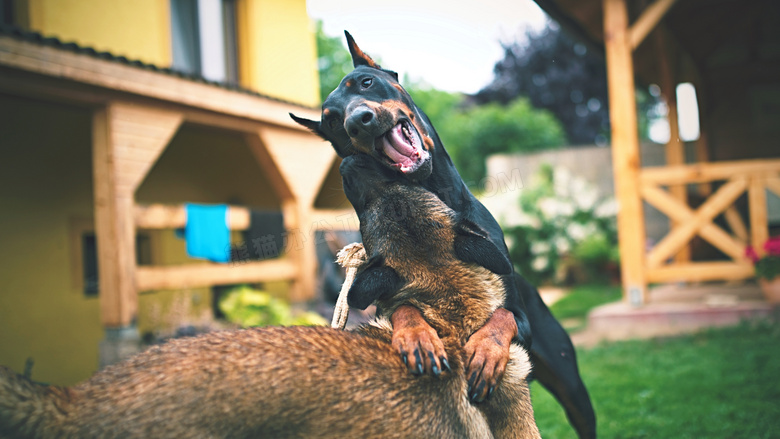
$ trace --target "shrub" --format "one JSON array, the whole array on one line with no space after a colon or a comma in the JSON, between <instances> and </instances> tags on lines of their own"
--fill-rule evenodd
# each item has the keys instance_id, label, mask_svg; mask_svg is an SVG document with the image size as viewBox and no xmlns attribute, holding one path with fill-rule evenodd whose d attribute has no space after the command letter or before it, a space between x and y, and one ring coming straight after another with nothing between
<instances>
[{"instance_id":1,"label":"shrub","mask_svg":"<svg viewBox=\"0 0 780 439\"><path fill-rule=\"evenodd\" d=\"M554 282L561 283L571 279L573 271L579 270L584 277L579 276L578 281L596 281L605 280L608 268L618 264L616 225L616 204L613 198L601 198L597 189L580 178L574 177L564 168L555 169L545 165L534 177L530 187L524 188L519 199L519 210L512 216L506 216L501 219L506 233L511 257L519 272L532 283L541 284Z\"/></svg>"},{"instance_id":2,"label":"shrub","mask_svg":"<svg viewBox=\"0 0 780 439\"><path fill-rule=\"evenodd\" d=\"M229 291L219 300L219 307L229 321L244 327L252 327L256 326L323 325L327 324L324 318L313 312L293 313L291 307L285 302L272 296L265 292L254 289L248 286L239 286Z\"/></svg>"},{"instance_id":3,"label":"shrub","mask_svg":"<svg viewBox=\"0 0 780 439\"><path fill-rule=\"evenodd\" d=\"M445 127L450 144L445 144L453 157L453 161L466 182L477 182L486 176L485 160L490 155L499 153L532 152L557 148L565 144L566 140L564 131L559 121L548 111L534 108L526 98L519 98L506 105L495 103L472 107L455 115Z\"/></svg>"}]
</instances>

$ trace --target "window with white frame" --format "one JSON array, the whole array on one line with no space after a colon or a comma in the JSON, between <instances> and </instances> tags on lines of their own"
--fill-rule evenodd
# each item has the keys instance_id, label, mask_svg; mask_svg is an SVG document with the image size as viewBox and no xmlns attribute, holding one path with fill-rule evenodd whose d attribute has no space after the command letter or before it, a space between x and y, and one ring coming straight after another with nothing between
<instances>
[{"instance_id":1,"label":"window with white frame","mask_svg":"<svg viewBox=\"0 0 780 439\"><path fill-rule=\"evenodd\" d=\"M172 69L201 76L209 80L238 84L238 72L236 30L236 0L170 0L171 17Z\"/></svg>"}]
</instances>

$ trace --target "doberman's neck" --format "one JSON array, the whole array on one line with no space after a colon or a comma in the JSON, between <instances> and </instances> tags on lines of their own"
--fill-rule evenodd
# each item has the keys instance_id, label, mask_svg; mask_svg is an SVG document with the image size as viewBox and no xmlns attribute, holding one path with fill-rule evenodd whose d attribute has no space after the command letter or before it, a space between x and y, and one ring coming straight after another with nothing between
<instances>
[{"instance_id":1,"label":"doberman's neck","mask_svg":"<svg viewBox=\"0 0 780 439\"><path fill-rule=\"evenodd\" d=\"M433 193L449 207L457 212L461 212L470 208L474 200L473 196L466 185L463 181L447 153L439 142L433 161L433 170L431 175L420 183L424 188Z\"/></svg>"}]
</instances>

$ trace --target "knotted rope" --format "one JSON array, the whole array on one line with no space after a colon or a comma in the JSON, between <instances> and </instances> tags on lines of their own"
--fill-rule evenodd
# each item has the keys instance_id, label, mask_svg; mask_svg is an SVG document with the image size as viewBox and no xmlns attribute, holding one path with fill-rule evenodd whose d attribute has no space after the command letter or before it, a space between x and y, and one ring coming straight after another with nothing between
<instances>
[{"instance_id":1,"label":"knotted rope","mask_svg":"<svg viewBox=\"0 0 780 439\"><path fill-rule=\"evenodd\" d=\"M346 246L337 253L336 262L346 269L346 275L335 306L334 313L331 325L333 328L344 329L348 320L349 308L347 301L347 296L358 270L367 261L367 256L362 243L353 243Z\"/></svg>"}]
</instances>

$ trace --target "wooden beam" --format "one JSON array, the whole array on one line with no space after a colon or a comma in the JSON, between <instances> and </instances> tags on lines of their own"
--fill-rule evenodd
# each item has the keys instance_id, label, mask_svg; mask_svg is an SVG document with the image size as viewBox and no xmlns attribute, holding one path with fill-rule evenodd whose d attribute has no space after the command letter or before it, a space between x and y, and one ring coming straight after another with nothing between
<instances>
[{"instance_id":1,"label":"wooden beam","mask_svg":"<svg viewBox=\"0 0 780 439\"><path fill-rule=\"evenodd\" d=\"M738 174L749 175L764 174L768 172L780 172L780 159L757 159L750 160L702 163L670 167L655 167L645 168L640 171L640 181L644 184L666 185L685 184L722 180L727 180Z\"/></svg>"},{"instance_id":2,"label":"wooden beam","mask_svg":"<svg viewBox=\"0 0 780 439\"><path fill-rule=\"evenodd\" d=\"M173 75L71 52L6 36L0 36L0 65L32 73L74 81L79 83L151 98L179 105L183 105L281 126L303 132L307 130L291 120L287 113L293 109L300 116L315 119L319 117L318 110L273 99L225 89L218 86L180 78Z\"/></svg>"},{"instance_id":3,"label":"wooden beam","mask_svg":"<svg viewBox=\"0 0 780 439\"><path fill-rule=\"evenodd\" d=\"M759 174L752 177L749 184L748 194L750 221L751 241L751 245L759 255L763 255L764 251L763 247L768 238L768 216L767 211L766 188L763 181L763 175Z\"/></svg>"},{"instance_id":4,"label":"wooden beam","mask_svg":"<svg viewBox=\"0 0 780 439\"><path fill-rule=\"evenodd\" d=\"M642 186L642 192L643 198L649 203L675 221L678 225L694 219L695 215L694 211L671 195L655 186ZM698 231L699 235L736 261L741 261L744 257L745 251L745 247L744 243L737 241L722 229L711 222L706 222Z\"/></svg>"},{"instance_id":5,"label":"wooden beam","mask_svg":"<svg viewBox=\"0 0 780 439\"><path fill-rule=\"evenodd\" d=\"M706 131L701 126L700 131L700 136L695 145L696 162L703 163L710 163L709 145L708 138ZM712 185L708 182L698 184L699 193L705 197L710 195L712 191ZM703 114L701 103L699 102L700 114Z\"/></svg>"},{"instance_id":6,"label":"wooden beam","mask_svg":"<svg viewBox=\"0 0 780 439\"><path fill-rule=\"evenodd\" d=\"M99 291L102 325L108 328L119 328L131 325L136 316L138 305L135 282L136 255L135 242L135 229L133 221L133 195L126 185L120 185L120 167L115 146L112 142L112 128L110 108L102 108L93 114L93 177L96 239L98 259Z\"/></svg>"},{"instance_id":7,"label":"wooden beam","mask_svg":"<svg viewBox=\"0 0 780 439\"><path fill-rule=\"evenodd\" d=\"M755 276L754 267L749 263L719 262L701 262L697 263L677 264L656 268L648 269L647 276L649 282L673 282L684 281L695 282L715 280L738 280L751 278Z\"/></svg>"},{"instance_id":8,"label":"wooden beam","mask_svg":"<svg viewBox=\"0 0 780 439\"><path fill-rule=\"evenodd\" d=\"M737 208L733 206L729 206L724 212L724 217L732 232L741 243L746 244L748 241L749 237L747 228Z\"/></svg>"},{"instance_id":9,"label":"wooden beam","mask_svg":"<svg viewBox=\"0 0 780 439\"><path fill-rule=\"evenodd\" d=\"M621 256L621 267L624 291L630 303L638 305L646 302L646 280L644 270L645 226L639 188L639 177L640 161L633 64L630 43L628 37L628 17L625 0L603 0L605 41L608 81L613 163L617 201L620 205L618 220L619 249Z\"/></svg>"},{"instance_id":10,"label":"wooden beam","mask_svg":"<svg viewBox=\"0 0 780 439\"><path fill-rule=\"evenodd\" d=\"M111 140L114 150L114 158L120 164L118 168L117 183L121 186L127 186L127 190L134 193L156 161L165 149L183 121L183 114L164 110L154 107L122 102L112 102L109 106L109 112L111 128Z\"/></svg>"},{"instance_id":11,"label":"wooden beam","mask_svg":"<svg viewBox=\"0 0 780 439\"><path fill-rule=\"evenodd\" d=\"M677 0L656 0L653 4L649 5L641 15L628 30L631 50L635 50L642 42L646 37L657 25L675 2Z\"/></svg>"},{"instance_id":12,"label":"wooden beam","mask_svg":"<svg viewBox=\"0 0 780 439\"><path fill-rule=\"evenodd\" d=\"M314 202L337 156L331 147L309 133L304 133L281 129L277 127L267 126L258 131L258 135L265 150L272 159L280 174L287 183L290 190L297 201L308 208L313 208Z\"/></svg>"},{"instance_id":13,"label":"wooden beam","mask_svg":"<svg viewBox=\"0 0 780 439\"><path fill-rule=\"evenodd\" d=\"M182 228L186 226L186 211L184 205L173 205L154 204L150 205L136 205L134 211L134 217L136 228L143 229L171 229ZM231 230L245 230L249 228L250 224L250 211L247 207L233 206L228 206L228 225Z\"/></svg>"},{"instance_id":14,"label":"wooden beam","mask_svg":"<svg viewBox=\"0 0 780 439\"><path fill-rule=\"evenodd\" d=\"M276 193L280 200L294 200L294 195L289 183L282 174L277 163L269 153L268 149L261 138L258 131L250 133L245 133L244 140L268 180Z\"/></svg>"},{"instance_id":15,"label":"wooden beam","mask_svg":"<svg viewBox=\"0 0 780 439\"><path fill-rule=\"evenodd\" d=\"M666 32L659 28L655 34L655 45L661 79L661 90L666 102L668 111L667 117L669 126L670 136L665 148L666 166L676 166L685 164L685 156L684 145L680 137L679 126L679 119L676 95L676 87L677 83L675 72L675 60L671 57L674 52L665 40ZM688 205L687 186L684 184L670 185L669 191L681 204ZM690 261L691 255L690 246L686 245L677 252L675 259L677 263L684 263ZM673 219L670 224L672 229L679 224Z\"/></svg>"},{"instance_id":16,"label":"wooden beam","mask_svg":"<svg viewBox=\"0 0 780 439\"><path fill-rule=\"evenodd\" d=\"M136 273L136 281L139 291L203 287L216 285L285 280L292 280L297 276L298 272L296 267L287 260L283 259L231 264L201 263L196 263L174 266L138 266Z\"/></svg>"},{"instance_id":17,"label":"wooden beam","mask_svg":"<svg viewBox=\"0 0 780 439\"><path fill-rule=\"evenodd\" d=\"M723 186L704 203L699 208L691 219L677 226L656 245L647 257L647 267L654 268L661 266L666 259L670 257L693 237L707 222L711 222L714 217L722 211L747 189L747 181L742 178L734 178Z\"/></svg>"},{"instance_id":18,"label":"wooden beam","mask_svg":"<svg viewBox=\"0 0 780 439\"><path fill-rule=\"evenodd\" d=\"M780 176L770 176L765 179L765 184L768 189L773 192L776 196L780 197Z\"/></svg>"},{"instance_id":19,"label":"wooden beam","mask_svg":"<svg viewBox=\"0 0 780 439\"><path fill-rule=\"evenodd\" d=\"M296 191L291 178L280 169L280 163L283 159L279 155L270 153L269 146L266 142L276 142L276 139L264 140L260 135L260 131L245 134L245 141L282 202L282 210L287 232L285 251L290 264L296 268L295 276L291 280L289 298L290 302L302 302L313 299L315 295L317 262L315 242L311 223L310 212L312 201L302 199ZM286 146L283 141L278 144L273 144L276 149L283 150ZM288 157L290 161L287 166L298 166L295 159Z\"/></svg>"},{"instance_id":20,"label":"wooden beam","mask_svg":"<svg viewBox=\"0 0 780 439\"><path fill-rule=\"evenodd\" d=\"M736 207L730 206L724 213L724 217L732 232L742 244L746 244L749 239L747 227ZM700 133L699 138L695 144L695 149L696 161L700 163L710 163L710 152L707 129L705 129L704 116L700 118ZM698 81L697 89L698 95L697 103L699 108L699 114L704 115L704 87L701 86L701 81ZM698 190L700 195L707 197L712 193L712 185L709 181L698 184Z\"/></svg>"}]
</instances>

